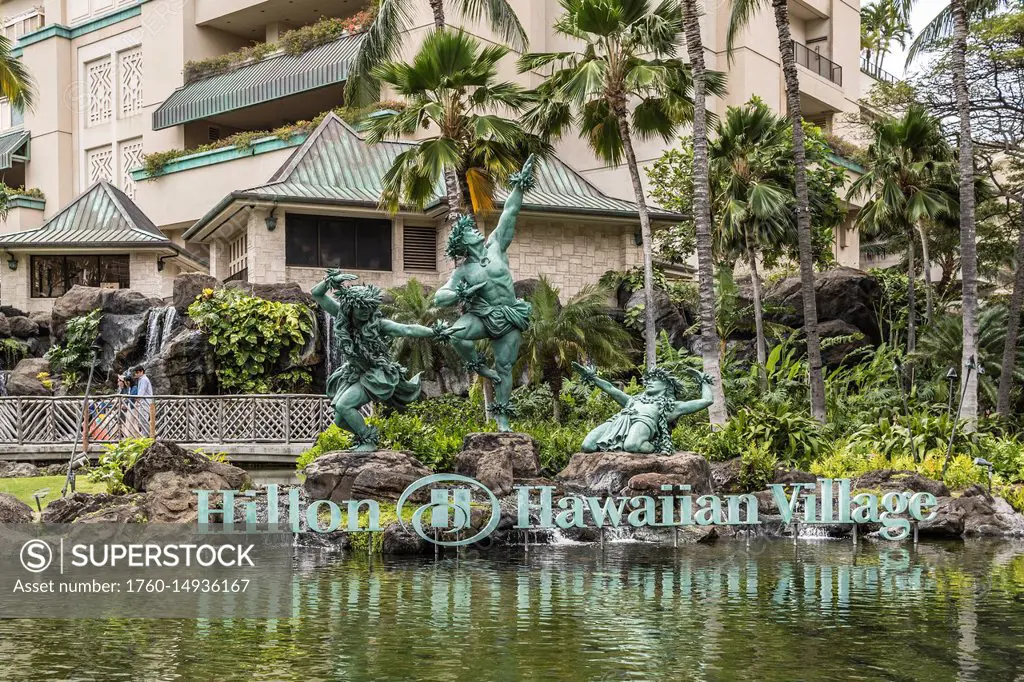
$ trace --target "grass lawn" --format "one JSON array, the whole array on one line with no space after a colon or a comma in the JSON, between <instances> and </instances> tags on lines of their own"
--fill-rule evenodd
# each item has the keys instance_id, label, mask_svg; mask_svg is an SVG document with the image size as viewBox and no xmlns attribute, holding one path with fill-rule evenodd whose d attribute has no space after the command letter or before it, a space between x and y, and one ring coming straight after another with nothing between
<instances>
[{"instance_id":1,"label":"grass lawn","mask_svg":"<svg viewBox=\"0 0 1024 682\"><path fill-rule=\"evenodd\" d=\"M58 499L65 480L65 476L32 477L28 478L0 478L0 493L10 493L30 506L36 512L36 503L33 496L35 492L45 489L49 489L48 495L41 499L41 504L44 509L52 501ZM106 492L105 484L91 482L81 475L76 478L76 491L90 493Z\"/></svg>"}]
</instances>

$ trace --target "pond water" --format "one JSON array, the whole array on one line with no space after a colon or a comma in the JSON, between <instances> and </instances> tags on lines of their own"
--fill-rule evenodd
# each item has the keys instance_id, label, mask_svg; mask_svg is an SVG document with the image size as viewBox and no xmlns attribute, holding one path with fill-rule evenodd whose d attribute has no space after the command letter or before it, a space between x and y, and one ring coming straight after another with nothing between
<instances>
[{"instance_id":1,"label":"pond water","mask_svg":"<svg viewBox=\"0 0 1024 682\"><path fill-rule=\"evenodd\" d=\"M627 543L596 546L562 545L444 559L392 560L298 555L296 576L307 596L300 619L223 620L0 621L0 679L300 680L686 680L852 680L1011 680L1024 669L1024 545L1001 542L905 545L817 541L753 543L735 542L668 548Z\"/></svg>"}]
</instances>

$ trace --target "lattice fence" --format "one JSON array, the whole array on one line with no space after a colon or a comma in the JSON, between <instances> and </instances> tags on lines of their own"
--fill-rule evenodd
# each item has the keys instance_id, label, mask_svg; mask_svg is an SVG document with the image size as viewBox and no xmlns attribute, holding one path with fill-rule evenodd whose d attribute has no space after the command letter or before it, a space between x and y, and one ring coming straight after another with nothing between
<instances>
[{"instance_id":1,"label":"lattice fence","mask_svg":"<svg viewBox=\"0 0 1024 682\"><path fill-rule=\"evenodd\" d=\"M88 427L88 442L116 442L126 437L147 436L188 444L223 443L259 443L276 444L311 443L334 420L328 397L304 395L175 396L157 396L152 399L134 399L118 395L89 398L86 410L81 397L0 397L0 445L27 444L69 444L82 439L83 428Z\"/></svg>"}]
</instances>

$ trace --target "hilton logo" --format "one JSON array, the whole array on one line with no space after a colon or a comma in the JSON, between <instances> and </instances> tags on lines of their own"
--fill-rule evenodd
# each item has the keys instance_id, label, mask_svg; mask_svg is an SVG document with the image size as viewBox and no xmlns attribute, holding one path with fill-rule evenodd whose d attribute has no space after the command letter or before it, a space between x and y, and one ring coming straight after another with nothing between
<instances>
[{"instance_id":1,"label":"hilton logo","mask_svg":"<svg viewBox=\"0 0 1024 682\"><path fill-rule=\"evenodd\" d=\"M407 488L397 502L396 512L404 529L409 530L403 516L403 510L410 496L422 488L430 486L430 502L417 508L414 512L409 523L416 534L429 542L444 546L457 546L470 544L488 537L497 527L500 520L500 506L497 498L486 486L472 478L454 474L436 474L419 479ZM482 506L489 506L490 517L487 524L475 534L465 538L458 537L461 532L471 527L473 498L474 492L478 493ZM430 511L430 533L424 526L424 515Z\"/></svg>"}]
</instances>

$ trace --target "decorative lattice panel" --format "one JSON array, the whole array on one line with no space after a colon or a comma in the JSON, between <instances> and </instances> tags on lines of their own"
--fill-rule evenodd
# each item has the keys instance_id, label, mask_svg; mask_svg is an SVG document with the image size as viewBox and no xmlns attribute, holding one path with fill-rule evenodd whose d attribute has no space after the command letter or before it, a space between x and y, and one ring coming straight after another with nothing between
<instances>
[{"instance_id":1,"label":"decorative lattice panel","mask_svg":"<svg viewBox=\"0 0 1024 682\"><path fill-rule=\"evenodd\" d=\"M325 400L317 397L296 397L291 399L289 407L289 433L291 441L307 441L315 438L330 421L325 422L323 416Z\"/></svg>"},{"instance_id":2,"label":"decorative lattice panel","mask_svg":"<svg viewBox=\"0 0 1024 682\"><path fill-rule=\"evenodd\" d=\"M91 126L101 124L111 120L113 91L112 66L110 56L90 63L86 65L87 123Z\"/></svg>"},{"instance_id":3,"label":"decorative lattice panel","mask_svg":"<svg viewBox=\"0 0 1024 682\"><path fill-rule=\"evenodd\" d=\"M17 442L18 436L18 431L19 413L17 400L9 400L0 403L0 442L5 442L12 443Z\"/></svg>"},{"instance_id":4,"label":"decorative lattice panel","mask_svg":"<svg viewBox=\"0 0 1024 682\"><path fill-rule=\"evenodd\" d=\"M141 113L143 106L142 81L142 51L140 46L120 53L118 57L119 81L120 92L119 97L119 109L121 118L126 118Z\"/></svg>"},{"instance_id":5,"label":"decorative lattice panel","mask_svg":"<svg viewBox=\"0 0 1024 682\"><path fill-rule=\"evenodd\" d=\"M132 141L124 142L120 146L121 152L121 188L131 199L135 199L136 184L129 171L143 166L143 143L141 139Z\"/></svg>"},{"instance_id":6,"label":"decorative lattice panel","mask_svg":"<svg viewBox=\"0 0 1024 682\"><path fill-rule=\"evenodd\" d=\"M86 151L86 170L88 177L88 185L100 180L109 182L113 182L113 153L111 147L107 146Z\"/></svg>"},{"instance_id":7,"label":"decorative lattice panel","mask_svg":"<svg viewBox=\"0 0 1024 682\"><path fill-rule=\"evenodd\" d=\"M254 440L261 441L281 442L287 440L287 429L288 423L286 411L288 407L284 399L274 399L254 402L253 406L254 414Z\"/></svg>"}]
</instances>

